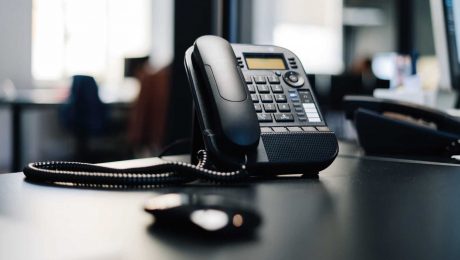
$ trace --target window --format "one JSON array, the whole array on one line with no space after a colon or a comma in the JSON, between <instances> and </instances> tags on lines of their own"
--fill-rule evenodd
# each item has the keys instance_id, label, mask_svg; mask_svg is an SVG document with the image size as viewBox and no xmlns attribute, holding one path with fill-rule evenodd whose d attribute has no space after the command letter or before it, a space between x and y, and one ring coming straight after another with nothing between
<instances>
[{"instance_id":1,"label":"window","mask_svg":"<svg viewBox=\"0 0 460 260\"><path fill-rule=\"evenodd\" d=\"M32 73L35 80L56 82L67 79L76 74L88 74L94 76L101 82L108 83L121 81L123 77L123 63L125 57L145 56L150 54L151 46L151 24L152 2L147 0L33 0L32 60Z\"/></svg>"},{"instance_id":2,"label":"window","mask_svg":"<svg viewBox=\"0 0 460 260\"><path fill-rule=\"evenodd\" d=\"M342 49L342 0L285 0L281 1L271 0L254 0L253 37L253 42L257 44L272 44L287 48L297 54L308 73L321 74L338 74L342 72L344 67Z\"/></svg>"}]
</instances>

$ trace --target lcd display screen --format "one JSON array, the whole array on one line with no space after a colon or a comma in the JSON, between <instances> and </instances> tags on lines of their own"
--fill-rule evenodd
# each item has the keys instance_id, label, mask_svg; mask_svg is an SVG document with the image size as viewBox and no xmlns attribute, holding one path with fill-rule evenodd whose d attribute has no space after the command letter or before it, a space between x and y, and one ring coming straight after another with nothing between
<instances>
[{"instance_id":1,"label":"lcd display screen","mask_svg":"<svg viewBox=\"0 0 460 260\"><path fill-rule=\"evenodd\" d=\"M285 70L286 66L283 58L281 57L245 57L248 69L257 69L276 70Z\"/></svg>"}]
</instances>

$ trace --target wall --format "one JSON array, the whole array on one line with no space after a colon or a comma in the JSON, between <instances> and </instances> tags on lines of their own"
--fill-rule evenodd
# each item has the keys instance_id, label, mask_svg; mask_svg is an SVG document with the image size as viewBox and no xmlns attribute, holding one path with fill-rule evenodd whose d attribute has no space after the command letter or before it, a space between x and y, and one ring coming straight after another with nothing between
<instances>
[{"instance_id":1,"label":"wall","mask_svg":"<svg viewBox=\"0 0 460 260\"><path fill-rule=\"evenodd\" d=\"M396 17L395 0L349 0L344 2L346 6L355 7L367 7L378 8L383 12L385 19L383 25L377 26L355 28L356 32L354 41L355 43L353 51L354 60L361 59L367 57L371 57L378 52L384 52L395 51L397 47Z\"/></svg>"},{"instance_id":2,"label":"wall","mask_svg":"<svg viewBox=\"0 0 460 260\"><path fill-rule=\"evenodd\" d=\"M26 88L31 87L31 35L32 27L31 22L32 4L32 0L0 0L0 83L6 78L10 78L18 88Z\"/></svg>"},{"instance_id":3,"label":"wall","mask_svg":"<svg viewBox=\"0 0 460 260\"><path fill-rule=\"evenodd\" d=\"M31 24L32 0L0 0L0 88L6 78L11 79L17 88L26 88L31 87L31 30L32 32ZM0 107L0 123L1 127L0 134L0 171L4 171L8 169L11 158L11 137L10 112L4 107Z\"/></svg>"}]
</instances>

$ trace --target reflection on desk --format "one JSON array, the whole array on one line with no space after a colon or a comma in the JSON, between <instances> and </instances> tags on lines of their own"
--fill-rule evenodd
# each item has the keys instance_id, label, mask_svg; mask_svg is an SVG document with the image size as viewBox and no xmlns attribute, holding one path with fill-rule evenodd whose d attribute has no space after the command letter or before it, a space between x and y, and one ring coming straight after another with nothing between
<instances>
[{"instance_id":1,"label":"reflection on desk","mask_svg":"<svg viewBox=\"0 0 460 260\"><path fill-rule=\"evenodd\" d=\"M460 168L456 165L407 161L347 156L339 156L331 166L314 179L294 178L261 179L243 183L221 186L204 183L195 183L183 186L172 186L146 190L129 189L125 190L69 188L33 184L25 181L22 173L0 174L0 259L70 259L93 258L148 259L367 259L460 259L460 221ZM144 201L154 195L174 192L197 194L217 194L234 198L250 204L261 213L264 221L255 237L237 241L192 239L169 233L158 233L150 229L152 218L142 210ZM137 161L115 164L119 167L133 166Z\"/></svg>"}]
</instances>

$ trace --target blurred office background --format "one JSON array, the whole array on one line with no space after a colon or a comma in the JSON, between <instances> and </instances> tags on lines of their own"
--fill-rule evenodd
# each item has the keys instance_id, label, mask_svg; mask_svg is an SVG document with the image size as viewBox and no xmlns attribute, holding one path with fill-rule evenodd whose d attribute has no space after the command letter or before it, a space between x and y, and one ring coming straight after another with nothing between
<instances>
[{"instance_id":1,"label":"blurred office background","mask_svg":"<svg viewBox=\"0 0 460 260\"><path fill-rule=\"evenodd\" d=\"M198 36L205 34L222 34L232 42L277 45L288 48L299 56L314 87L330 125L343 140L354 139L353 130L340 113L342 96L346 94L372 94L377 89L388 89L399 85L390 67L399 62L417 75L416 85L428 94L415 102L446 108L453 105L452 93L446 89L446 98L438 101L438 89L441 75L435 52L429 0L236 0L224 1L214 0L0 0L0 171L8 171L29 161L54 160L83 160L97 162L157 155L166 145L181 139L185 148L191 132L192 103L183 65L184 52ZM82 123L71 112L65 112L75 99L69 98L74 93L75 75L86 75L95 78L99 97L91 104L102 104L105 115L99 118L90 112L96 122L105 122L99 131L88 129L88 123ZM75 131L75 124L81 124L83 130ZM79 90L75 92L90 94L91 90Z\"/></svg>"}]
</instances>

